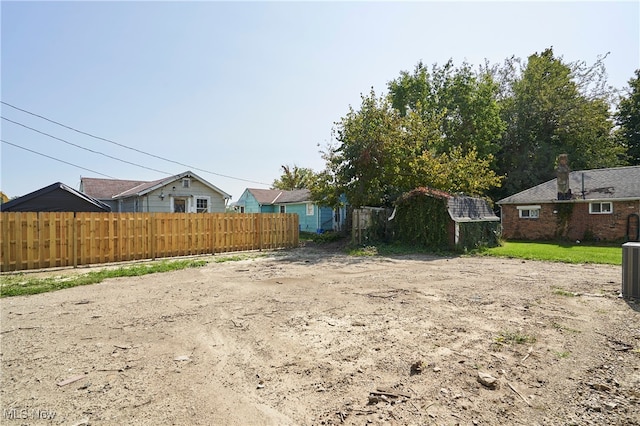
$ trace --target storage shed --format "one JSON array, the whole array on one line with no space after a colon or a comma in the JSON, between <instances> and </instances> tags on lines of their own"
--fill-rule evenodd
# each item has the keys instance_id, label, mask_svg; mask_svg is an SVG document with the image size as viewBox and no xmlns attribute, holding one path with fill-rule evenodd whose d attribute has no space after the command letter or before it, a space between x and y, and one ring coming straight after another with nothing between
<instances>
[{"instance_id":1,"label":"storage shed","mask_svg":"<svg viewBox=\"0 0 640 426\"><path fill-rule=\"evenodd\" d=\"M20 197L14 199L0 205L0 211L7 212L110 212L111 210L109 206L60 182L57 182L50 185Z\"/></svg>"}]
</instances>

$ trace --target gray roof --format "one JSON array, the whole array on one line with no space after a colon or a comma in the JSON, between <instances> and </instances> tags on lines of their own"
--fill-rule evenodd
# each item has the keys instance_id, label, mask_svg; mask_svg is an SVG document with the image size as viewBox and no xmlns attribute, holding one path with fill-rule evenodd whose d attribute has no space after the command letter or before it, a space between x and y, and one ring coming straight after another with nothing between
<instances>
[{"instance_id":1,"label":"gray roof","mask_svg":"<svg viewBox=\"0 0 640 426\"><path fill-rule=\"evenodd\" d=\"M81 177L81 184L80 189L83 193L88 195L97 199L108 200L112 199L116 195L136 186L146 183L146 181L126 180L109 179L97 178Z\"/></svg>"},{"instance_id":2,"label":"gray roof","mask_svg":"<svg viewBox=\"0 0 640 426\"><path fill-rule=\"evenodd\" d=\"M0 205L0 211L49 212L108 212L112 210L109 206L94 198L76 190L60 182L57 182L48 186L9 201Z\"/></svg>"},{"instance_id":3,"label":"gray roof","mask_svg":"<svg viewBox=\"0 0 640 426\"><path fill-rule=\"evenodd\" d=\"M107 179L87 178L81 178L81 188L84 193L101 200L125 198L135 196L141 196L159 188L186 177L196 179L213 190L219 193L225 198L231 198L231 196L215 186L190 171L188 171L173 176L153 181L142 181Z\"/></svg>"},{"instance_id":4,"label":"gray roof","mask_svg":"<svg viewBox=\"0 0 640 426\"><path fill-rule=\"evenodd\" d=\"M451 218L456 222L475 222L498 221L500 220L489 206L486 200L464 196L455 196L447 198L448 211Z\"/></svg>"},{"instance_id":5,"label":"gray roof","mask_svg":"<svg viewBox=\"0 0 640 426\"><path fill-rule=\"evenodd\" d=\"M640 199L640 166L624 167L586 170L570 172L569 183L573 199L582 200ZM497 204L547 203L557 202L557 178L549 181L500 200ZM583 196L583 179L584 181L584 199Z\"/></svg>"},{"instance_id":6,"label":"gray roof","mask_svg":"<svg viewBox=\"0 0 640 426\"><path fill-rule=\"evenodd\" d=\"M284 204L295 203L311 202L311 194L308 189L288 190L258 189L252 188L246 188L254 197L260 205Z\"/></svg>"}]
</instances>

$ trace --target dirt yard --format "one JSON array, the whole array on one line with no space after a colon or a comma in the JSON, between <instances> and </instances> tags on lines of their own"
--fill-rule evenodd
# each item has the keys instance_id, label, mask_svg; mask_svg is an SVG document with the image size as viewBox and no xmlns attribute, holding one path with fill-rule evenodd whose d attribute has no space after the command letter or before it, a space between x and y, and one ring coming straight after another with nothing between
<instances>
[{"instance_id":1,"label":"dirt yard","mask_svg":"<svg viewBox=\"0 0 640 426\"><path fill-rule=\"evenodd\" d=\"M443 258L424 256L356 258L312 246L268 254L249 260L209 264L201 268L133 278L113 279L96 285L25 297L1 299L1 424L126 425L367 425L640 425L640 305L620 300L621 267L574 265L478 257ZM86 272L69 270L54 274Z\"/></svg>"}]
</instances>

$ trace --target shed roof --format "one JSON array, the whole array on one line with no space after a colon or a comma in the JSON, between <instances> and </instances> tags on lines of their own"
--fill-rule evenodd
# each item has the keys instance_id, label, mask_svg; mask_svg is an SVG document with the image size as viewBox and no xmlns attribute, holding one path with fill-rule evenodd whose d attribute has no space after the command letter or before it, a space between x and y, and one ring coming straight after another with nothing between
<instances>
[{"instance_id":1,"label":"shed roof","mask_svg":"<svg viewBox=\"0 0 640 426\"><path fill-rule=\"evenodd\" d=\"M574 171L569 174L569 186L572 192L573 199L595 200L626 199L640 199L640 166L609 168ZM553 179L498 201L498 204L548 203L557 202L557 179ZM583 195L583 181L584 183L584 198Z\"/></svg>"},{"instance_id":2,"label":"shed roof","mask_svg":"<svg viewBox=\"0 0 640 426\"><path fill-rule=\"evenodd\" d=\"M454 222L477 222L500 221L499 217L495 214L489 206L487 201L483 199L457 195L447 198L448 213Z\"/></svg>"}]
</instances>

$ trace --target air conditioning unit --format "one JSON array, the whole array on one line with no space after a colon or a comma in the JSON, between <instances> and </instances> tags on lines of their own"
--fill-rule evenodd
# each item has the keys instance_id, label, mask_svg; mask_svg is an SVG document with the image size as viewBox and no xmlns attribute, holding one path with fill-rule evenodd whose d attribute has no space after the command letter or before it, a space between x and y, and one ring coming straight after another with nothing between
<instances>
[{"instance_id":1,"label":"air conditioning unit","mask_svg":"<svg viewBox=\"0 0 640 426\"><path fill-rule=\"evenodd\" d=\"M640 300L640 242L629 242L622 245L622 296L626 299L631 299Z\"/></svg>"}]
</instances>

